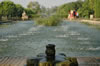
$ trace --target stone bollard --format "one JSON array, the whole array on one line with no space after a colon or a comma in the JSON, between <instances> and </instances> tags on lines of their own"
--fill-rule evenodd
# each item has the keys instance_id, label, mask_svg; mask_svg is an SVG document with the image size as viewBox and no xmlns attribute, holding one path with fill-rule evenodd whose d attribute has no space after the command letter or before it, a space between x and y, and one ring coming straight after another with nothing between
<instances>
[{"instance_id":1,"label":"stone bollard","mask_svg":"<svg viewBox=\"0 0 100 66\"><path fill-rule=\"evenodd\" d=\"M56 53L55 49L55 45L51 44L48 44L46 47L46 51L45 52L46 56L46 60L49 61L54 61L55 59L55 53Z\"/></svg>"},{"instance_id":2,"label":"stone bollard","mask_svg":"<svg viewBox=\"0 0 100 66\"><path fill-rule=\"evenodd\" d=\"M42 53L42 54L37 55L37 57L28 59L27 61L27 65L25 66L78 66L77 59L75 58L66 57L66 55L62 53L61 53L57 55L56 54L55 45L53 44L50 44L46 45L46 47L45 54Z\"/></svg>"}]
</instances>

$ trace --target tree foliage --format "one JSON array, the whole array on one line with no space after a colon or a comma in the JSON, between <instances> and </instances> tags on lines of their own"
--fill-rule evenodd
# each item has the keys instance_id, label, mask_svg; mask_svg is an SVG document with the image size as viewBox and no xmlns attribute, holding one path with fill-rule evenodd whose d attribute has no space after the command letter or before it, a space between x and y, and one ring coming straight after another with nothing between
<instances>
[{"instance_id":1,"label":"tree foliage","mask_svg":"<svg viewBox=\"0 0 100 66\"><path fill-rule=\"evenodd\" d=\"M89 18L90 14L94 14L95 17L98 18L100 17L100 8L99 10L100 4L100 0L85 0L82 6L83 7L78 10L78 11L81 17L85 17Z\"/></svg>"},{"instance_id":2,"label":"tree foliage","mask_svg":"<svg viewBox=\"0 0 100 66\"><path fill-rule=\"evenodd\" d=\"M78 0L74 2L67 3L58 7L57 14L58 15L62 17L67 17L70 10L76 10L79 14L80 17L85 18L89 18L92 13L96 18L99 18L100 16L100 8L99 10L100 4L100 0Z\"/></svg>"},{"instance_id":3,"label":"tree foliage","mask_svg":"<svg viewBox=\"0 0 100 66\"><path fill-rule=\"evenodd\" d=\"M20 4L16 4L15 16L17 16L21 17L24 10L24 9Z\"/></svg>"},{"instance_id":4,"label":"tree foliage","mask_svg":"<svg viewBox=\"0 0 100 66\"><path fill-rule=\"evenodd\" d=\"M79 8L78 10L80 17L87 18L89 18L89 15L92 14L92 7L90 7L89 0L85 0L83 4L82 3L82 8Z\"/></svg>"},{"instance_id":5,"label":"tree foliage","mask_svg":"<svg viewBox=\"0 0 100 66\"><path fill-rule=\"evenodd\" d=\"M13 3L12 1L6 0L1 2L0 3L0 17L5 16L8 18L17 17L21 17L22 15L22 11L23 13L24 9L21 5Z\"/></svg>"},{"instance_id":6,"label":"tree foliage","mask_svg":"<svg viewBox=\"0 0 100 66\"><path fill-rule=\"evenodd\" d=\"M16 9L16 6L13 2L9 1L4 1L0 3L0 14L4 16L14 16L14 12L15 14L14 10Z\"/></svg>"},{"instance_id":7,"label":"tree foliage","mask_svg":"<svg viewBox=\"0 0 100 66\"><path fill-rule=\"evenodd\" d=\"M75 1L77 2L73 2L65 4L59 7L57 11L57 15L61 16L62 17L67 17L70 10L76 10L76 11L80 8L82 7L82 3L84 2L80 1Z\"/></svg>"},{"instance_id":8,"label":"tree foliage","mask_svg":"<svg viewBox=\"0 0 100 66\"><path fill-rule=\"evenodd\" d=\"M36 13L34 10L27 8L26 7L25 11L29 17L30 18L34 17L32 16L37 14Z\"/></svg>"},{"instance_id":9,"label":"tree foliage","mask_svg":"<svg viewBox=\"0 0 100 66\"><path fill-rule=\"evenodd\" d=\"M39 13L40 11L40 6L38 2L30 2L27 7L30 9L32 9L35 13Z\"/></svg>"},{"instance_id":10,"label":"tree foliage","mask_svg":"<svg viewBox=\"0 0 100 66\"><path fill-rule=\"evenodd\" d=\"M95 0L95 1L94 5L95 3L94 7L95 15L96 18L100 18L100 7L99 9L100 5L100 0Z\"/></svg>"},{"instance_id":11,"label":"tree foliage","mask_svg":"<svg viewBox=\"0 0 100 66\"><path fill-rule=\"evenodd\" d=\"M0 3L0 20L2 16L9 18L13 19L11 18L14 17L20 17L21 18L23 11L25 11L27 15L31 18L34 16L34 17L39 15L36 14L39 14L40 10L40 6L38 2L31 2L28 4L28 8L25 8L20 5L21 4L16 4L9 0L5 0L1 2Z\"/></svg>"}]
</instances>

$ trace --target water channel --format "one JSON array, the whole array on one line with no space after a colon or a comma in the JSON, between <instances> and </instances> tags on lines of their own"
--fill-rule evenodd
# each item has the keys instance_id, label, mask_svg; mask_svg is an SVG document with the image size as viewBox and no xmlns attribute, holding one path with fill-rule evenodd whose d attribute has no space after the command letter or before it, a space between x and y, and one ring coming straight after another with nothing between
<instances>
[{"instance_id":1,"label":"water channel","mask_svg":"<svg viewBox=\"0 0 100 66\"><path fill-rule=\"evenodd\" d=\"M64 53L68 56L74 57L79 56L85 57L90 56L100 56L100 30L95 28L96 27L86 25L78 22L74 22L64 21L63 20L62 25L49 27L47 26L36 26L34 23L34 21L18 21L10 24L9 23L7 24L0 25L0 56L9 56L13 57L18 56L25 56L29 57L37 55L39 53L43 53L45 50L45 45L50 44L55 44L56 46L57 53Z\"/></svg>"}]
</instances>

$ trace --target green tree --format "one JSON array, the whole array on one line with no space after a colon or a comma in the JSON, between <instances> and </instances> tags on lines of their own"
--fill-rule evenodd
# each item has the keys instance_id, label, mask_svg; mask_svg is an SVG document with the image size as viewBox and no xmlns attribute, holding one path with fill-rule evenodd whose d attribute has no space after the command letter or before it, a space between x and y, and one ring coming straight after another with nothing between
<instances>
[{"instance_id":1,"label":"green tree","mask_svg":"<svg viewBox=\"0 0 100 66\"><path fill-rule=\"evenodd\" d=\"M15 16L20 17L21 17L24 10L25 10L20 4L16 4Z\"/></svg>"},{"instance_id":2,"label":"green tree","mask_svg":"<svg viewBox=\"0 0 100 66\"><path fill-rule=\"evenodd\" d=\"M20 4L16 4L11 1L8 0L3 1L0 3L0 17L2 17L2 16L7 16L8 19L13 19L12 17L21 17L24 10L24 8ZM14 19L15 19L15 18Z\"/></svg>"},{"instance_id":3,"label":"green tree","mask_svg":"<svg viewBox=\"0 0 100 66\"><path fill-rule=\"evenodd\" d=\"M35 11L31 9L27 8L26 7L25 11L30 18L31 18L35 15Z\"/></svg>"},{"instance_id":4,"label":"green tree","mask_svg":"<svg viewBox=\"0 0 100 66\"><path fill-rule=\"evenodd\" d=\"M16 6L13 2L9 1L4 1L0 3L0 7L1 5L0 10L0 14L1 12L3 17L4 16L10 17L14 16L15 11L14 11L16 8Z\"/></svg>"},{"instance_id":5,"label":"green tree","mask_svg":"<svg viewBox=\"0 0 100 66\"><path fill-rule=\"evenodd\" d=\"M0 21L3 14L2 15L3 10L1 2L0 5Z\"/></svg>"},{"instance_id":6,"label":"green tree","mask_svg":"<svg viewBox=\"0 0 100 66\"><path fill-rule=\"evenodd\" d=\"M93 11L95 7L95 0L89 0L89 6Z\"/></svg>"},{"instance_id":7,"label":"green tree","mask_svg":"<svg viewBox=\"0 0 100 66\"><path fill-rule=\"evenodd\" d=\"M85 0L83 4L82 3L82 7L78 9L78 10L80 17L87 18L89 18L90 14L93 14L94 12L93 7L90 7L90 4L93 4L89 2L91 2L91 0Z\"/></svg>"},{"instance_id":8,"label":"green tree","mask_svg":"<svg viewBox=\"0 0 100 66\"><path fill-rule=\"evenodd\" d=\"M95 17L98 18L100 17L100 8L99 10L100 4L100 0L85 0L82 6L82 8L78 9L78 11L81 17L85 17L89 18L90 13L91 14L94 14Z\"/></svg>"},{"instance_id":9,"label":"green tree","mask_svg":"<svg viewBox=\"0 0 100 66\"><path fill-rule=\"evenodd\" d=\"M94 8L95 12L95 16L96 18L100 18L100 7L99 9L100 5L100 0L95 0L95 7Z\"/></svg>"},{"instance_id":10,"label":"green tree","mask_svg":"<svg viewBox=\"0 0 100 66\"><path fill-rule=\"evenodd\" d=\"M46 13L46 8L44 6L40 6L42 7L40 8L42 13Z\"/></svg>"},{"instance_id":11,"label":"green tree","mask_svg":"<svg viewBox=\"0 0 100 66\"><path fill-rule=\"evenodd\" d=\"M81 9L83 1L75 1L77 2L73 2L62 5L63 6L58 7L57 14L62 17L67 17L69 13L70 10L76 10L77 11L80 7Z\"/></svg>"},{"instance_id":12,"label":"green tree","mask_svg":"<svg viewBox=\"0 0 100 66\"><path fill-rule=\"evenodd\" d=\"M40 11L40 6L38 2L30 2L27 7L30 9L34 10L35 13L39 13Z\"/></svg>"}]
</instances>

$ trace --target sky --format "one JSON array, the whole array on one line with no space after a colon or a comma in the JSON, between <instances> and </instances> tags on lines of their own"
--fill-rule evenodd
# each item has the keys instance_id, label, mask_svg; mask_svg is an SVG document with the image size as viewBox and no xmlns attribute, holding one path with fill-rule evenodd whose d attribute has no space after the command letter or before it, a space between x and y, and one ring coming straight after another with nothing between
<instances>
[{"instance_id":1,"label":"sky","mask_svg":"<svg viewBox=\"0 0 100 66\"><path fill-rule=\"evenodd\" d=\"M77 0L10 0L17 4L21 4L23 7L27 7L28 3L32 1L36 1L40 3L39 4L48 8L50 8L54 6L58 6L63 4L66 3L75 1ZM0 1L4 1L5 0L0 0Z\"/></svg>"}]
</instances>

